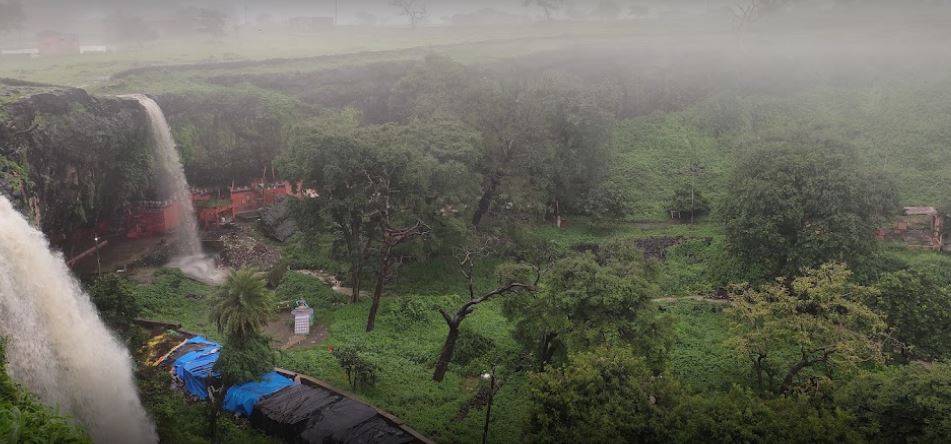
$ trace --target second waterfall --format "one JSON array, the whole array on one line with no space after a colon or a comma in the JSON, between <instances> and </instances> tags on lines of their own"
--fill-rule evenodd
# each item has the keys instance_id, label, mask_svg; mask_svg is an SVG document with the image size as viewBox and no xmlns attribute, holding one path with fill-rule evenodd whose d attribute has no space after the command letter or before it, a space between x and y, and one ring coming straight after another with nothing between
<instances>
[{"instance_id":1,"label":"second waterfall","mask_svg":"<svg viewBox=\"0 0 951 444\"><path fill-rule=\"evenodd\" d=\"M199 280L211 282L220 282L223 278L223 272L215 266L214 262L203 253L195 212L181 159L176 148L172 133L161 108L154 100L144 94L131 94L120 97L133 99L139 102L146 112L150 121L154 154L158 169L158 191L177 203L181 209L182 217L176 234L177 254L168 265L180 269L188 275Z\"/></svg>"}]
</instances>

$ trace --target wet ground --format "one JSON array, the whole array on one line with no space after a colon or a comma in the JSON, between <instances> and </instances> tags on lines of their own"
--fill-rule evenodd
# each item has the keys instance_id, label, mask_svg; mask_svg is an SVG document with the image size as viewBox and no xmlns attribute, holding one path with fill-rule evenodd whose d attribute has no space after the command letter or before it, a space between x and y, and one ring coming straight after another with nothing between
<instances>
[{"instance_id":1,"label":"wet ground","mask_svg":"<svg viewBox=\"0 0 951 444\"><path fill-rule=\"evenodd\" d=\"M149 282L157 267L153 266L133 265L148 262L148 257L157 253L168 245L173 235L134 239L129 239L122 237L109 238L108 243L98 250L98 264L96 254L92 254L78 261L73 267L75 273L81 275L89 275L96 274L101 268L101 272L114 272L127 273L131 279L141 282Z\"/></svg>"},{"instance_id":2,"label":"wet ground","mask_svg":"<svg viewBox=\"0 0 951 444\"><path fill-rule=\"evenodd\" d=\"M288 311L282 313L271 321L265 328L264 333L272 339L272 344L276 349L283 350L312 347L318 344L328 336L327 326L317 321L312 327L308 336L298 336L293 334L293 322L290 312ZM314 315L319 318L319 312Z\"/></svg>"}]
</instances>

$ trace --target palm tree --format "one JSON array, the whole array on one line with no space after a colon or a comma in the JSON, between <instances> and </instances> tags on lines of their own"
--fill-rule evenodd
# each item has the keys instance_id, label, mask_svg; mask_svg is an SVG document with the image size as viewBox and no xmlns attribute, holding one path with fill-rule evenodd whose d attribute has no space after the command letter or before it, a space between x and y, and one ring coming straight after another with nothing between
<instances>
[{"instance_id":1,"label":"palm tree","mask_svg":"<svg viewBox=\"0 0 951 444\"><path fill-rule=\"evenodd\" d=\"M230 272L226 281L215 294L211 307L211 319L216 325L219 333L230 338L247 338L257 334L268 321L272 306L270 293L265 289L265 275L253 268L244 267L238 270Z\"/></svg>"}]
</instances>

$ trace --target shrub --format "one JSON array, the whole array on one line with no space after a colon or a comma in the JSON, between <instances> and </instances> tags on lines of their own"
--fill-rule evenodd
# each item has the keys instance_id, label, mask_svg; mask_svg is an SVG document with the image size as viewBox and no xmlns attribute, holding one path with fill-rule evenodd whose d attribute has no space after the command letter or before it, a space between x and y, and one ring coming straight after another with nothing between
<instances>
[{"instance_id":1,"label":"shrub","mask_svg":"<svg viewBox=\"0 0 951 444\"><path fill-rule=\"evenodd\" d=\"M290 262L283 258L274 264L268 272L267 278L268 282L268 287L273 289L278 287L282 281L285 275L289 270Z\"/></svg>"},{"instance_id":2,"label":"shrub","mask_svg":"<svg viewBox=\"0 0 951 444\"><path fill-rule=\"evenodd\" d=\"M284 276L275 291L277 301L295 301L302 298L311 306L318 306L342 302L346 299L334 291L316 277L301 273L295 272L288 272Z\"/></svg>"},{"instance_id":3,"label":"shrub","mask_svg":"<svg viewBox=\"0 0 951 444\"><path fill-rule=\"evenodd\" d=\"M463 328L456 344L455 353L454 351L452 362L456 364L465 366L474 360L483 356L495 348L495 344L493 340L477 332Z\"/></svg>"},{"instance_id":4,"label":"shrub","mask_svg":"<svg viewBox=\"0 0 951 444\"><path fill-rule=\"evenodd\" d=\"M406 326L417 324L427 319L427 313L430 307L416 296L404 296L397 298L396 304L390 304L389 318L396 324Z\"/></svg>"},{"instance_id":5,"label":"shrub","mask_svg":"<svg viewBox=\"0 0 951 444\"><path fill-rule=\"evenodd\" d=\"M354 346L345 346L334 349L332 353L347 376L348 382L353 390L357 390L359 386L370 387L374 386L377 378L378 367L367 359L365 351L362 348Z\"/></svg>"},{"instance_id":6,"label":"shrub","mask_svg":"<svg viewBox=\"0 0 951 444\"><path fill-rule=\"evenodd\" d=\"M141 307L136 299L132 289L127 282L112 274L105 274L98 278L89 290L89 294L92 301L96 306L102 319L112 328L124 332L132 326L135 318L139 316Z\"/></svg>"}]
</instances>

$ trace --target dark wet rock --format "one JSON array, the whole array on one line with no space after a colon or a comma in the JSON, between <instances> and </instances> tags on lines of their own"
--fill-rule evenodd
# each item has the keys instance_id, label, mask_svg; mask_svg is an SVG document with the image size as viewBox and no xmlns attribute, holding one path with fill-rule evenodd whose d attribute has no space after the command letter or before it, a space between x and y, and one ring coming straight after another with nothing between
<instances>
[{"instance_id":1,"label":"dark wet rock","mask_svg":"<svg viewBox=\"0 0 951 444\"><path fill-rule=\"evenodd\" d=\"M149 187L151 169L148 122L144 112L135 101L111 97L92 96L80 89L33 84L13 84L8 80L2 80L0 87L23 95L17 99L0 105L0 167L7 165L0 177L6 176L7 188L2 192L21 204L20 208L56 243L80 226L108 219L129 202L143 198ZM11 170L11 164L19 165Z\"/></svg>"},{"instance_id":2,"label":"dark wet rock","mask_svg":"<svg viewBox=\"0 0 951 444\"><path fill-rule=\"evenodd\" d=\"M643 251L645 259L665 259L667 250L684 242L688 239L681 236L676 237L653 237L636 240L636 247L642 251Z\"/></svg>"},{"instance_id":3,"label":"dark wet rock","mask_svg":"<svg viewBox=\"0 0 951 444\"><path fill-rule=\"evenodd\" d=\"M282 195L277 202L270 206L262 209L260 212L260 221L263 232L269 237L280 242L285 242L298 231L297 223L292 217L291 198Z\"/></svg>"}]
</instances>

